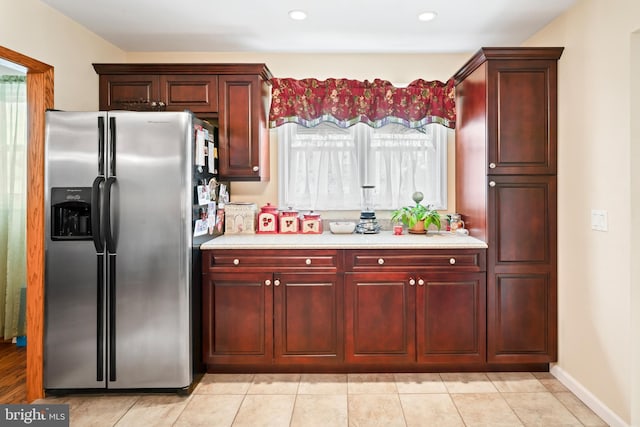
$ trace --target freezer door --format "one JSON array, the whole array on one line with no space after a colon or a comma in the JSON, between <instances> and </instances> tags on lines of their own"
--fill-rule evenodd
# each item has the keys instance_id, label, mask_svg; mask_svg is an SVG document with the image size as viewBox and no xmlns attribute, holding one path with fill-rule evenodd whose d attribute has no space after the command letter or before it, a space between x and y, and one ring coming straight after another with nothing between
<instances>
[{"instance_id":1,"label":"freezer door","mask_svg":"<svg viewBox=\"0 0 640 427\"><path fill-rule=\"evenodd\" d=\"M112 240L108 262L110 310L109 351L109 388L181 388L189 386L192 380L190 315L191 311L190 279L191 275L191 201L190 197L192 128L190 114L183 112L117 112L108 114L110 134L107 152L107 180L111 183L109 193L111 218L107 241Z\"/></svg>"},{"instance_id":2,"label":"freezer door","mask_svg":"<svg viewBox=\"0 0 640 427\"><path fill-rule=\"evenodd\" d=\"M102 267L104 254L97 252L94 242L85 235L75 239L73 229L77 229L78 219L76 214L74 225L66 227L64 233L52 232L52 194L54 188L68 188L71 204L81 193L79 189L91 189L99 170L99 148L101 139L99 132L99 116L104 121L104 114L90 113L46 112L45 160L45 294L44 355L44 388L51 389L103 388L106 384L104 353L105 340L104 315L100 310L100 305L104 303L104 275ZM83 222L83 228L88 227L86 215Z\"/></svg>"}]
</instances>

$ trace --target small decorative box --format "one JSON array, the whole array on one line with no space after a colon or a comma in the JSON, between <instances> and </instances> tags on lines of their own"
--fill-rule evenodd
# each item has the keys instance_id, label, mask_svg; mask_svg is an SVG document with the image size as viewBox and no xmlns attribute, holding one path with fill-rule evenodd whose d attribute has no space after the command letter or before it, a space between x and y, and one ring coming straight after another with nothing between
<instances>
[{"instance_id":1,"label":"small decorative box","mask_svg":"<svg viewBox=\"0 0 640 427\"><path fill-rule=\"evenodd\" d=\"M255 234L255 222L257 207L255 203L248 203L229 203L225 205L225 234Z\"/></svg>"}]
</instances>

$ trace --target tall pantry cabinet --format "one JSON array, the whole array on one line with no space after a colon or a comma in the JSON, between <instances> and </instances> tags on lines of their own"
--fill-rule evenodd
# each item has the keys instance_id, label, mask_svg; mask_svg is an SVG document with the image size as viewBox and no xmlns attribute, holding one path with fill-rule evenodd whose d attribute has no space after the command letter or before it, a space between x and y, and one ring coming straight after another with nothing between
<instances>
[{"instance_id":1,"label":"tall pantry cabinet","mask_svg":"<svg viewBox=\"0 0 640 427\"><path fill-rule=\"evenodd\" d=\"M482 48L455 74L457 119L456 128L456 208L464 217L465 223L471 234L487 242L487 364L530 364L554 362L557 358L557 153L557 62L564 48Z\"/></svg>"}]
</instances>

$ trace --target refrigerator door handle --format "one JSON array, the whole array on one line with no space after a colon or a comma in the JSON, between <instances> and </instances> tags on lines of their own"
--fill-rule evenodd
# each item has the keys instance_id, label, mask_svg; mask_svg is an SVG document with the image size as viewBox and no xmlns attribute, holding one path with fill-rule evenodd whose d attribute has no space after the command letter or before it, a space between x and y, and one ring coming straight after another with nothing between
<instances>
[{"instance_id":1,"label":"refrigerator door handle","mask_svg":"<svg viewBox=\"0 0 640 427\"><path fill-rule=\"evenodd\" d=\"M110 138L109 151L110 149L109 158L110 163L109 170L109 176L116 176L116 117L109 117L109 132Z\"/></svg>"},{"instance_id":2,"label":"refrigerator door handle","mask_svg":"<svg viewBox=\"0 0 640 427\"><path fill-rule=\"evenodd\" d=\"M106 181L105 187L104 220L104 231L106 242L107 251L110 253L116 253L116 248L115 239L113 238L111 216L111 188L116 181L116 177L109 177Z\"/></svg>"},{"instance_id":3,"label":"refrigerator door handle","mask_svg":"<svg viewBox=\"0 0 640 427\"><path fill-rule=\"evenodd\" d=\"M97 289L97 367L96 381L101 382L104 380L104 308L105 304L104 285L104 277L103 273L104 265L104 254L98 254L97 271L98 278Z\"/></svg>"},{"instance_id":4,"label":"refrigerator door handle","mask_svg":"<svg viewBox=\"0 0 640 427\"><path fill-rule=\"evenodd\" d=\"M109 371L109 381L114 383L117 379L116 372L116 281L115 277L116 271L116 254L109 254L108 259L108 278L109 293L108 297L109 301L108 317L109 326L108 335L109 333L108 343L109 363L108 361Z\"/></svg>"},{"instance_id":5,"label":"refrigerator door handle","mask_svg":"<svg viewBox=\"0 0 640 427\"><path fill-rule=\"evenodd\" d=\"M99 206L100 202L100 184L106 180L103 176L97 176L92 184L91 203L91 225L94 245L97 253L103 252L104 248L101 229L100 212Z\"/></svg>"},{"instance_id":6,"label":"refrigerator door handle","mask_svg":"<svg viewBox=\"0 0 640 427\"><path fill-rule=\"evenodd\" d=\"M104 117L100 116L102 117L98 117L98 127L99 131L98 136L98 175L104 175L104 154L105 134Z\"/></svg>"}]
</instances>

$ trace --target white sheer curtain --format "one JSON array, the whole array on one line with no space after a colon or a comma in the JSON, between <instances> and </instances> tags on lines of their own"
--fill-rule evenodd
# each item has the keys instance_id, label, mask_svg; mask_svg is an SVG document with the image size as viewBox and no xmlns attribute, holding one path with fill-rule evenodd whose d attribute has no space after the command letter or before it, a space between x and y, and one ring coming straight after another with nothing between
<instances>
[{"instance_id":1,"label":"white sheer curtain","mask_svg":"<svg viewBox=\"0 0 640 427\"><path fill-rule=\"evenodd\" d=\"M447 130L443 126L436 124L431 124L420 130L410 129L400 125L392 125L383 127L372 132L369 146L367 163L370 167L366 184L375 185L377 200L388 201L387 205L380 203L381 208L395 209L401 206L414 204L412 198L413 192L420 191L425 195L422 204L429 204L438 209L443 209L447 208L446 173L447 160L446 153Z\"/></svg>"},{"instance_id":2,"label":"white sheer curtain","mask_svg":"<svg viewBox=\"0 0 640 427\"><path fill-rule=\"evenodd\" d=\"M8 339L25 334L21 313L24 313L24 290L26 283L26 163L27 128L26 82L25 76L0 76L0 337Z\"/></svg>"},{"instance_id":3,"label":"white sheer curtain","mask_svg":"<svg viewBox=\"0 0 640 427\"><path fill-rule=\"evenodd\" d=\"M279 137L288 147L286 155L281 159L284 163L284 168L280 168L282 185L281 208L290 207L314 210L345 209L354 200L359 200L360 190L358 175L357 145L349 129L341 129L329 124L308 128L293 124L289 124L279 127Z\"/></svg>"},{"instance_id":4,"label":"white sheer curtain","mask_svg":"<svg viewBox=\"0 0 640 427\"><path fill-rule=\"evenodd\" d=\"M440 125L432 124L418 130L395 124L391 124L375 129L365 124L356 124L345 130L330 123L323 123L310 129L296 124L286 124L278 127L280 192L280 206L317 210L361 210L361 185L375 185L376 209L391 210L401 206L414 204L411 196L417 190L425 195L423 204L430 204L439 209L447 209L446 174L447 129Z\"/></svg>"}]
</instances>

